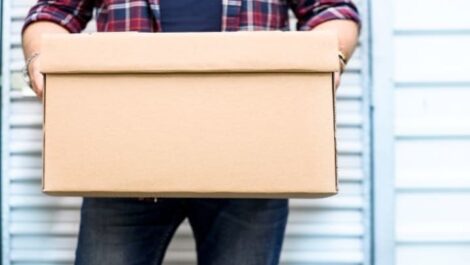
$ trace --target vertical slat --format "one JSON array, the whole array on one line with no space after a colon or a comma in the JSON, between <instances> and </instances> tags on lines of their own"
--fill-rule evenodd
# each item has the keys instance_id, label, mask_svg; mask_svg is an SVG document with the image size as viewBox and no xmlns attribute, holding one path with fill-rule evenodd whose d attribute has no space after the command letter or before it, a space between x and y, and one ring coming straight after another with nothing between
<instances>
[{"instance_id":1,"label":"vertical slat","mask_svg":"<svg viewBox=\"0 0 470 265\"><path fill-rule=\"evenodd\" d=\"M10 62L10 35L9 31L11 18L10 16L11 12L10 3L9 1L2 1L2 13L1 17L2 29L1 35L2 43L2 71L1 75L2 85L2 129L1 146L2 150L1 154L2 158L1 189L1 193L2 211L1 209L2 220L1 225L2 229L1 233L2 237L2 265L10 265L10 259L9 261L10 251L9 215L10 210L8 197L9 191L9 179L8 175L9 163L9 150L8 146L9 132L9 113L10 97L9 93L10 85L10 72L9 68Z\"/></svg>"},{"instance_id":2,"label":"vertical slat","mask_svg":"<svg viewBox=\"0 0 470 265\"><path fill-rule=\"evenodd\" d=\"M372 185L372 138L372 122L370 118L372 109L371 103L372 99L371 87L372 83L371 76L371 38L372 34L369 22L371 18L371 12L370 1L362 1L357 3L359 7L363 23L360 39L361 46L360 51L361 64L358 68L360 69L361 83L363 92L361 116L364 117L362 128L362 137L363 161L362 168L365 176L363 184L363 206L364 204L363 217L364 233L362 241L362 250L364 254L363 265L369 265L374 264L372 251L373 247L373 228L374 226L372 222L373 218L373 198L371 193Z\"/></svg>"},{"instance_id":3,"label":"vertical slat","mask_svg":"<svg viewBox=\"0 0 470 265\"><path fill-rule=\"evenodd\" d=\"M395 265L395 235L394 230L395 226L394 211L395 196L394 191L394 162L393 105L391 99L393 96L393 60L394 56L391 44L393 43L393 1L371 1L371 26L373 39L371 50L372 66L372 91L373 95L372 100L373 110L373 174L374 182L373 186L374 206L373 210L374 218L373 264L378 265Z\"/></svg>"}]
</instances>

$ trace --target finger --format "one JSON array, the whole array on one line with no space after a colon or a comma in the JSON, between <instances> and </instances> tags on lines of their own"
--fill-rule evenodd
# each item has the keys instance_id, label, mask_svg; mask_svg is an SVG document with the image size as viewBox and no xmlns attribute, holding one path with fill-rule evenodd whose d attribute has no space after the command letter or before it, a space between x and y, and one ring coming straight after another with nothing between
<instances>
[{"instance_id":1,"label":"finger","mask_svg":"<svg viewBox=\"0 0 470 265\"><path fill-rule=\"evenodd\" d=\"M340 74L337 72L335 72L334 77L334 81L335 91L337 90L340 84Z\"/></svg>"},{"instance_id":2,"label":"finger","mask_svg":"<svg viewBox=\"0 0 470 265\"><path fill-rule=\"evenodd\" d=\"M41 99L43 95L44 85L43 75L38 71L34 71L33 74L32 83L33 89L38 97L39 98Z\"/></svg>"},{"instance_id":3,"label":"finger","mask_svg":"<svg viewBox=\"0 0 470 265\"><path fill-rule=\"evenodd\" d=\"M28 67L28 71L30 74L31 86L32 90L36 93L37 96L40 100L42 97L44 84L43 83L43 76L39 70L39 65L40 63L39 58L34 58L31 62Z\"/></svg>"}]
</instances>

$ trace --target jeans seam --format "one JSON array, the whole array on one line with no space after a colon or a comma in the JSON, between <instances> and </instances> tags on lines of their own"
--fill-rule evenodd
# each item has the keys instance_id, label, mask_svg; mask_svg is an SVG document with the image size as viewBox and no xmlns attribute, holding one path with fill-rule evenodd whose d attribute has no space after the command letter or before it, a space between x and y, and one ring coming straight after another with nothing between
<instances>
[{"instance_id":1,"label":"jeans seam","mask_svg":"<svg viewBox=\"0 0 470 265\"><path fill-rule=\"evenodd\" d=\"M164 235L163 238L165 239L164 241L157 244L156 252L158 253L162 253L163 254L159 256L162 258L158 258L155 262L154 265L158 265L162 264L163 260L166 255L166 249L171 241L172 240L172 236L170 239L169 237L174 233L181 223L178 223L178 225L172 226L171 229L167 230ZM173 219L171 223L174 223L174 221L177 221L176 217ZM169 238L169 240L167 242L166 239ZM162 251L165 250L164 252Z\"/></svg>"}]
</instances>

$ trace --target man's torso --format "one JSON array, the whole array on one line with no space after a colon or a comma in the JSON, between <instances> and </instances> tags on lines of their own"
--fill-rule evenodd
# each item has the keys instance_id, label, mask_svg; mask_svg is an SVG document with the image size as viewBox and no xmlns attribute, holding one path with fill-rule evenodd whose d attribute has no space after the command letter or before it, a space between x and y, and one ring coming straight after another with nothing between
<instances>
[{"instance_id":1,"label":"man's torso","mask_svg":"<svg viewBox=\"0 0 470 265\"><path fill-rule=\"evenodd\" d=\"M169 4L161 0L95 0L97 27L98 31L128 31L151 32L162 31L162 18L165 19L162 8ZM284 0L273 0L269 1L261 0L220 0L221 4L221 10L220 31L226 31L249 30L284 30L288 28L288 3ZM186 9L191 10L190 5Z\"/></svg>"}]
</instances>

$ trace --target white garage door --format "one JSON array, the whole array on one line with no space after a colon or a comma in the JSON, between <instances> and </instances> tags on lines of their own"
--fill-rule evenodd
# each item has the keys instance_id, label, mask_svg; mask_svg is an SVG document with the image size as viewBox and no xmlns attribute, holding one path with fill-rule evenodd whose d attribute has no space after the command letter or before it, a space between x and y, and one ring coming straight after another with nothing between
<instances>
[{"instance_id":1,"label":"white garage door","mask_svg":"<svg viewBox=\"0 0 470 265\"><path fill-rule=\"evenodd\" d=\"M4 163L2 184L3 216L3 264L26 265L38 264L57 265L73 264L78 226L80 199L49 197L41 194L41 128L42 116L40 103L31 95L25 95L25 84L21 77L20 70L23 65L23 57L20 48L20 31L25 14L34 1L30 0L3 1L5 14L4 23L3 49L6 69L3 73L3 148L2 156ZM338 138L340 181L340 195L332 198L319 200L291 200L291 213L282 258L283 264L312 265L330 264L337 265L369 264L369 129L368 72L367 43L363 42L361 47L356 53L344 78L338 97ZM169 249L166 259L166 264L195 264L194 245L189 227L185 223L179 230ZM365 19L362 39L367 40L368 24ZM367 15L365 2L359 2L363 15Z\"/></svg>"}]
</instances>

